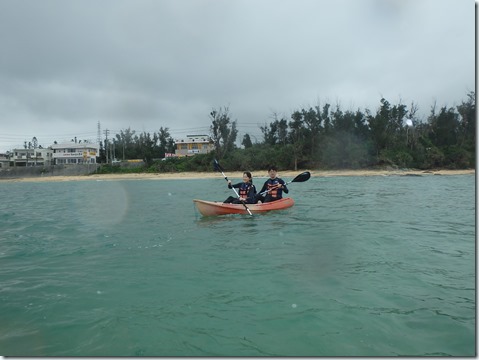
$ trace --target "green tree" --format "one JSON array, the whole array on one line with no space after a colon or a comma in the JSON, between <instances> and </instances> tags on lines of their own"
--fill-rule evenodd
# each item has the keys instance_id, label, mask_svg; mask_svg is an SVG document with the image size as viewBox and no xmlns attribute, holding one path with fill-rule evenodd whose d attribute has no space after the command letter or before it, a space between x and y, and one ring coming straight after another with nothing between
<instances>
[{"instance_id":1,"label":"green tree","mask_svg":"<svg viewBox=\"0 0 479 360\"><path fill-rule=\"evenodd\" d=\"M467 101L463 101L457 108L458 112L460 116L459 139L459 143L466 146L470 150L475 146L476 140L476 122L475 99L475 93L471 92L467 94Z\"/></svg>"},{"instance_id":2,"label":"green tree","mask_svg":"<svg viewBox=\"0 0 479 360\"><path fill-rule=\"evenodd\" d=\"M150 133L144 132L140 134L139 141L138 143L140 152L139 151L140 158L142 158L146 165L147 166L151 166L153 161L154 153L154 148L155 142L152 138Z\"/></svg>"},{"instance_id":3,"label":"green tree","mask_svg":"<svg viewBox=\"0 0 479 360\"><path fill-rule=\"evenodd\" d=\"M278 125L277 121L274 121L264 125L265 126L260 126L260 129L263 135L263 140L264 144L266 144L272 146L276 145L278 138L277 134L278 130Z\"/></svg>"},{"instance_id":4,"label":"green tree","mask_svg":"<svg viewBox=\"0 0 479 360\"><path fill-rule=\"evenodd\" d=\"M458 119L459 115L454 111L454 108L450 108L442 107L438 115L436 115L434 109L431 110L431 114L429 118L429 122L431 126L430 131L430 137L434 145L435 145L441 148L454 145L457 143L457 136L459 128L459 123Z\"/></svg>"},{"instance_id":5,"label":"green tree","mask_svg":"<svg viewBox=\"0 0 479 360\"><path fill-rule=\"evenodd\" d=\"M232 151L235 147L235 143L237 136L238 131L236 125L237 124L236 120L231 121L228 107L217 110L213 109L210 115L212 121L212 125L210 127L211 138L212 138L215 149L216 155L218 159L222 159L227 153Z\"/></svg>"},{"instance_id":6,"label":"green tree","mask_svg":"<svg viewBox=\"0 0 479 360\"><path fill-rule=\"evenodd\" d=\"M335 132L334 136L331 135L324 137L324 147L322 155L321 162L326 168L342 168L357 169L368 165L370 161L367 148L362 141L360 141L356 135L350 132L339 130Z\"/></svg>"},{"instance_id":7,"label":"green tree","mask_svg":"<svg viewBox=\"0 0 479 360\"><path fill-rule=\"evenodd\" d=\"M251 139L249 134L246 133L243 137L242 144L245 148L245 149L250 148L253 146Z\"/></svg>"},{"instance_id":8,"label":"green tree","mask_svg":"<svg viewBox=\"0 0 479 360\"><path fill-rule=\"evenodd\" d=\"M265 124L264 126L260 126L260 129L263 135L263 143L273 146L277 144L284 145L288 143L288 121L284 118L278 119L278 115L274 112L273 115L274 121L269 124Z\"/></svg>"},{"instance_id":9,"label":"green tree","mask_svg":"<svg viewBox=\"0 0 479 360\"><path fill-rule=\"evenodd\" d=\"M407 111L406 106L402 104L392 106L386 99L382 98L380 107L377 111L375 116L369 115L368 120L371 138L373 142L376 154L378 157L382 150L387 150L393 148L402 141L400 129L403 129L403 124Z\"/></svg>"},{"instance_id":10,"label":"green tree","mask_svg":"<svg viewBox=\"0 0 479 360\"><path fill-rule=\"evenodd\" d=\"M123 160L136 158L135 153L135 138L134 140L135 131L129 128L124 130L120 130L120 134L116 134L114 140L116 148L121 154L122 161Z\"/></svg>"},{"instance_id":11,"label":"green tree","mask_svg":"<svg viewBox=\"0 0 479 360\"><path fill-rule=\"evenodd\" d=\"M322 138L324 139L322 148L321 161L324 165L333 168L358 168L366 166L370 163L369 150L369 146L366 121L364 114L358 110L355 112L349 111L343 112L338 105L337 108L331 114L331 127L327 134Z\"/></svg>"},{"instance_id":12,"label":"green tree","mask_svg":"<svg viewBox=\"0 0 479 360\"><path fill-rule=\"evenodd\" d=\"M459 145L465 150L469 153L469 162L468 167L474 167L476 162L476 121L475 98L475 92L471 92L467 94L467 100L462 102L457 108L460 116L459 141Z\"/></svg>"},{"instance_id":13,"label":"green tree","mask_svg":"<svg viewBox=\"0 0 479 360\"><path fill-rule=\"evenodd\" d=\"M302 122L303 114L299 111L295 111L291 116L292 121L289 122L290 134L289 132L290 138L290 143L292 144L292 148L294 164L294 170L298 170L298 162L302 161L303 155L303 151L305 144L305 129Z\"/></svg>"},{"instance_id":14,"label":"green tree","mask_svg":"<svg viewBox=\"0 0 479 360\"><path fill-rule=\"evenodd\" d=\"M173 153L175 149L175 144L173 139L170 135L169 130L170 129L161 127L158 133L159 149L159 155L160 159L165 157L165 153Z\"/></svg>"},{"instance_id":15,"label":"green tree","mask_svg":"<svg viewBox=\"0 0 479 360\"><path fill-rule=\"evenodd\" d=\"M103 143L103 141L100 141L99 148L99 155L97 159L97 162L102 163L106 163L106 152Z\"/></svg>"},{"instance_id":16,"label":"green tree","mask_svg":"<svg viewBox=\"0 0 479 360\"><path fill-rule=\"evenodd\" d=\"M311 162L314 158L314 154L317 152L317 148L319 143L319 139L321 128L321 118L319 110L319 106L316 109L310 108L307 110L301 109L302 116L304 129L305 143L305 147L304 151L308 153L307 157L308 156Z\"/></svg>"},{"instance_id":17,"label":"green tree","mask_svg":"<svg viewBox=\"0 0 479 360\"><path fill-rule=\"evenodd\" d=\"M322 124L322 130L325 135L329 134L332 129L330 114L330 104L326 103L323 107L321 111L321 116L320 116ZM317 111L319 112L319 107L318 105Z\"/></svg>"}]
</instances>

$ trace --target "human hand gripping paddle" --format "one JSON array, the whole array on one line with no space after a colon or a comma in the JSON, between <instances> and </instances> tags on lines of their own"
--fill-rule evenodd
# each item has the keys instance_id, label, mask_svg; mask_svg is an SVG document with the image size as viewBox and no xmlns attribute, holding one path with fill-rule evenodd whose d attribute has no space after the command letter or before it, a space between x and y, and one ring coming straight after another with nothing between
<instances>
[{"instance_id":1,"label":"human hand gripping paddle","mask_svg":"<svg viewBox=\"0 0 479 360\"><path fill-rule=\"evenodd\" d=\"M228 179L226 175L224 174L223 169L219 163L215 158L214 160L214 166L215 170L220 171L227 182L228 182ZM249 208L247 206L244 201L241 200L242 205L243 205L249 214L250 215L252 216L253 215ZM233 186L232 188L239 200L240 197L235 188Z\"/></svg>"},{"instance_id":2,"label":"human hand gripping paddle","mask_svg":"<svg viewBox=\"0 0 479 360\"><path fill-rule=\"evenodd\" d=\"M292 180L285 183L284 185L285 186L293 182L303 182L308 181L311 175L309 171L306 171L298 175L293 179ZM259 194L262 196L264 196L269 192L275 189L280 186L284 186L282 185L278 185L278 186L272 188L261 193Z\"/></svg>"}]
</instances>

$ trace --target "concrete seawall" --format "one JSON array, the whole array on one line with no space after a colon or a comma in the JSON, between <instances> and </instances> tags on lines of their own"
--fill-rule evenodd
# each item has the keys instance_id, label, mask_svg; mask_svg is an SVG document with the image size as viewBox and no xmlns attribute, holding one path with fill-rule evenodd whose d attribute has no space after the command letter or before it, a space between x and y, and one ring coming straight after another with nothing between
<instances>
[{"instance_id":1,"label":"concrete seawall","mask_svg":"<svg viewBox=\"0 0 479 360\"><path fill-rule=\"evenodd\" d=\"M100 164L87 164L83 165L79 164L73 164L71 165L62 165L40 166L16 167L0 168L0 179L30 178L57 176L78 176L91 174L95 173Z\"/></svg>"}]
</instances>

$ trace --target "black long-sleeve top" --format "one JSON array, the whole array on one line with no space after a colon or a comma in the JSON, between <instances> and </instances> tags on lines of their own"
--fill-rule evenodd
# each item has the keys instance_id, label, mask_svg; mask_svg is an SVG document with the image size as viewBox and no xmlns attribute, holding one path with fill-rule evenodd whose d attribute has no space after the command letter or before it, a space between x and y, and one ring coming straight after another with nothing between
<instances>
[{"instance_id":1,"label":"black long-sleeve top","mask_svg":"<svg viewBox=\"0 0 479 360\"><path fill-rule=\"evenodd\" d=\"M280 179L282 178L277 178L273 179L269 178L264 184L260 192L261 193L266 192L264 191L272 189L273 190L268 193L272 198L277 199L281 199L282 197L282 192L287 193L289 192L289 190L285 184L284 180ZM284 187L283 189L279 188L275 189L276 187L281 185L285 186Z\"/></svg>"},{"instance_id":2,"label":"black long-sleeve top","mask_svg":"<svg viewBox=\"0 0 479 360\"><path fill-rule=\"evenodd\" d=\"M246 182L242 182L233 185L229 183L227 188L235 188L239 190L238 192L240 196L240 197L249 198L254 198L256 194L256 190L255 186L251 183L250 182L244 183Z\"/></svg>"}]
</instances>

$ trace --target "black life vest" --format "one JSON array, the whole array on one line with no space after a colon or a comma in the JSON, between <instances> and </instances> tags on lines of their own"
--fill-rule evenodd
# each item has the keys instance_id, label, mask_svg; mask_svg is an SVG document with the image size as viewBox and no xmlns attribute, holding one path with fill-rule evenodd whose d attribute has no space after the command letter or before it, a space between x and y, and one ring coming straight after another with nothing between
<instances>
[{"instance_id":1,"label":"black life vest","mask_svg":"<svg viewBox=\"0 0 479 360\"><path fill-rule=\"evenodd\" d=\"M244 183L240 186L239 191L239 196L245 198L247 198L250 190L253 185L250 183Z\"/></svg>"},{"instance_id":2,"label":"black life vest","mask_svg":"<svg viewBox=\"0 0 479 360\"><path fill-rule=\"evenodd\" d=\"M272 195L271 196L271 197L276 198L278 197L278 187L281 185L278 180L274 179L276 180L270 180L267 185L268 189L268 194Z\"/></svg>"}]
</instances>

